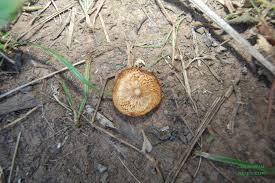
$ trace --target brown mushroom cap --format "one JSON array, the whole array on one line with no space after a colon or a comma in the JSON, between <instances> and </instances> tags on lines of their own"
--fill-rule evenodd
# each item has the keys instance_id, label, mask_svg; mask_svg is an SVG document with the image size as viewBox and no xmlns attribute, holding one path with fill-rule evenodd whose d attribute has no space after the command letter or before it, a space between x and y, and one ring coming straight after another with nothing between
<instances>
[{"instance_id":1,"label":"brown mushroom cap","mask_svg":"<svg viewBox=\"0 0 275 183\"><path fill-rule=\"evenodd\" d=\"M154 74L150 72L136 67L131 67L133 68L128 68L121 71L117 76L114 85L112 94L113 102L116 108L122 113L129 116L139 116L144 115L149 112L160 104L161 98L161 88L157 78L156 78Z\"/></svg>"}]
</instances>

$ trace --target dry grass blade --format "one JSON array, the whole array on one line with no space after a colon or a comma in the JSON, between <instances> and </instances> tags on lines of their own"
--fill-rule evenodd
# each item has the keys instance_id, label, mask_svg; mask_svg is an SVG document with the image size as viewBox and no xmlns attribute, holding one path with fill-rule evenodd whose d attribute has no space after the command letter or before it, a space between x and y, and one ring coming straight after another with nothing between
<instances>
[{"instance_id":1,"label":"dry grass blade","mask_svg":"<svg viewBox=\"0 0 275 183\"><path fill-rule=\"evenodd\" d=\"M91 0L79 0L79 4L81 5L82 10L83 10L86 22L89 27L92 28L92 25L89 14L89 9L92 3L92 2L89 1Z\"/></svg>"},{"instance_id":2,"label":"dry grass blade","mask_svg":"<svg viewBox=\"0 0 275 183\"><path fill-rule=\"evenodd\" d=\"M52 3L54 7L57 12L59 11L57 6L55 2L53 1L55 0L51 0L51 4ZM59 13L60 24L62 21L62 19Z\"/></svg>"},{"instance_id":3,"label":"dry grass blade","mask_svg":"<svg viewBox=\"0 0 275 183\"><path fill-rule=\"evenodd\" d=\"M17 154L18 149L21 136L21 130L18 135L15 148L12 160L11 167L11 168L8 179L8 183L11 183L12 181L12 176L14 168L15 162L15 161Z\"/></svg>"},{"instance_id":4,"label":"dry grass blade","mask_svg":"<svg viewBox=\"0 0 275 183\"><path fill-rule=\"evenodd\" d=\"M105 0L100 0L98 3L97 9L93 19L92 25L93 29L95 28L95 24L97 17L103 6L105 2Z\"/></svg>"},{"instance_id":5,"label":"dry grass blade","mask_svg":"<svg viewBox=\"0 0 275 183\"><path fill-rule=\"evenodd\" d=\"M37 106L35 107L27 112L27 113L13 121L6 125L0 128L0 131L4 129L8 128L15 125L20 122L26 118L40 107L41 106Z\"/></svg>"},{"instance_id":6,"label":"dry grass blade","mask_svg":"<svg viewBox=\"0 0 275 183\"><path fill-rule=\"evenodd\" d=\"M39 11L37 15L31 20L29 25L32 25L37 18L50 6L51 2L48 2L43 9Z\"/></svg>"},{"instance_id":7,"label":"dry grass blade","mask_svg":"<svg viewBox=\"0 0 275 183\"><path fill-rule=\"evenodd\" d=\"M104 33L107 41L109 44L111 42L108 34L104 20L101 14L102 13L99 13L99 17L101 22Z\"/></svg>"},{"instance_id":8,"label":"dry grass blade","mask_svg":"<svg viewBox=\"0 0 275 183\"><path fill-rule=\"evenodd\" d=\"M141 183L136 177L125 164L121 159L119 156L117 156L119 160L129 173L138 183Z\"/></svg>"},{"instance_id":9,"label":"dry grass blade","mask_svg":"<svg viewBox=\"0 0 275 183\"><path fill-rule=\"evenodd\" d=\"M114 78L115 76L114 74L113 76L107 77L107 78L104 83L102 87L99 100L96 106L96 108L93 115L91 119L91 123L94 123L97 116L97 114L101 101L103 97L104 93L107 83L109 80L110 79Z\"/></svg>"},{"instance_id":10,"label":"dry grass blade","mask_svg":"<svg viewBox=\"0 0 275 183\"><path fill-rule=\"evenodd\" d=\"M186 91L190 97L191 95L191 89L188 79L187 71L185 65L183 58L182 52L179 50L181 63L182 63L182 72L184 80L185 88L186 86Z\"/></svg>"},{"instance_id":11,"label":"dry grass blade","mask_svg":"<svg viewBox=\"0 0 275 183\"><path fill-rule=\"evenodd\" d=\"M57 12L56 12L42 20L36 24L32 26L22 33L17 39L17 40L22 38L23 37L31 31L37 28L41 27L46 23L61 13L65 12L66 11L74 6L75 2L72 3L65 7L61 9Z\"/></svg>"},{"instance_id":12,"label":"dry grass blade","mask_svg":"<svg viewBox=\"0 0 275 183\"><path fill-rule=\"evenodd\" d=\"M160 9L162 13L163 13L170 25L174 26L174 21L168 13L165 8L162 2L160 1L162 0L155 0L156 2L156 3Z\"/></svg>"},{"instance_id":13,"label":"dry grass blade","mask_svg":"<svg viewBox=\"0 0 275 183\"><path fill-rule=\"evenodd\" d=\"M83 92L84 90L84 97L81 102L77 112L77 115L75 119L75 124L76 122L77 126L80 126L80 118L84 110L84 109L89 97L89 93L90 89L88 85L84 85ZM90 57L86 62L85 67L85 72L84 76L89 82L90 80L91 70L91 66L92 60Z\"/></svg>"},{"instance_id":14,"label":"dry grass blade","mask_svg":"<svg viewBox=\"0 0 275 183\"><path fill-rule=\"evenodd\" d=\"M6 60L12 64L16 64L16 62L15 61L11 59L2 52L0 50L0 55Z\"/></svg>"},{"instance_id":15,"label":"dry grass blade","mask_svg":"<svg viewBox=\"0 0 275 183\"><path fill-rule=\"evenodd\" d=\"M31 81L27 83L17 87L7 92L0 95L0 99L1 99L18 91L28 86L36 84L45 79L47 79L54 76L55 75L63 72L68 70L68 68L66 67L63 68L57 71L51 73L47 75L43 76L42 77ZM85 60L83 60L78 62L74 64L73 65L73 66L77 66L82 64L85 63Z\"/></svg>"},{"instance_id":16,"label":"dry grass blade","mask_svg":"<svg viewBox=\"0 0 275 183\"><path fill-rule=\"evenodd\" d=\"M68 31L68 34L66 46L69 48L71 47L72 40L74 28L75 18L76 12L76 8L74 7L73 6L71 14L70 23Z\"/></svg>"}]
</instances>

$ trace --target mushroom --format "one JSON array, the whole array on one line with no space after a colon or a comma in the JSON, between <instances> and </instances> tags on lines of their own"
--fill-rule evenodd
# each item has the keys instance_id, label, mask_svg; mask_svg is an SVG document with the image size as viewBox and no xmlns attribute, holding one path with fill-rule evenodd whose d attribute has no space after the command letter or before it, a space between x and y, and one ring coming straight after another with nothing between
<instances>
[{"instance_id":1,"label":"mushroom","mask_svg":"<svg viewBox=\"0 0 275 183\"><path fill-rule=\"evenodd\" d=\"M117 109L119 111L124 114L128 116L141 116L146 114L159 105L161 101L161 88L157 78L154 74L148 71L135 67L131 67L121 71L117 76L115 80L112 95L114 105Z\"/></svg>"}]
</instances>

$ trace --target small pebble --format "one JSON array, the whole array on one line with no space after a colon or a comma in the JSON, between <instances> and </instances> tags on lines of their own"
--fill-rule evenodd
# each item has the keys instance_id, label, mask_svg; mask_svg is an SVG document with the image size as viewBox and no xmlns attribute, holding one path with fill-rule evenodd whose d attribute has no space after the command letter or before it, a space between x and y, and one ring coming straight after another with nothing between
<instances>
[{"instance_id":1,"label":"small pebble","mask_svg":"<svg viewBox=\"0 0 275 183\"><path fill-rule=\"evenodd\" d=\"M98 162L97 166L96 170L97 169L99 173L102 173L106 171L107 169L107 167L99 163Z\"/></svg>"}]
</instances>

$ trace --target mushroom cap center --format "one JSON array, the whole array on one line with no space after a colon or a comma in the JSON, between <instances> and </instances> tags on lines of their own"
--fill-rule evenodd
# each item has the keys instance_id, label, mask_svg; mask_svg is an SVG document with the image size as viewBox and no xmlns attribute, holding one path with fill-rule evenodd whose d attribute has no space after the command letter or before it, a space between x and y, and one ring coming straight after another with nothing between
<instances>
[{"instance_id":1,"label":"mushroom cap center","mask_svg":"<svg viewBox=\"0 0 275 183\"><path fill-rule=\"evenodd\" d=\"M141 91L140 88L136 88L134 89L134 93L136 96L140 96L141 95Z\"/></svg>"}]
</instances>

